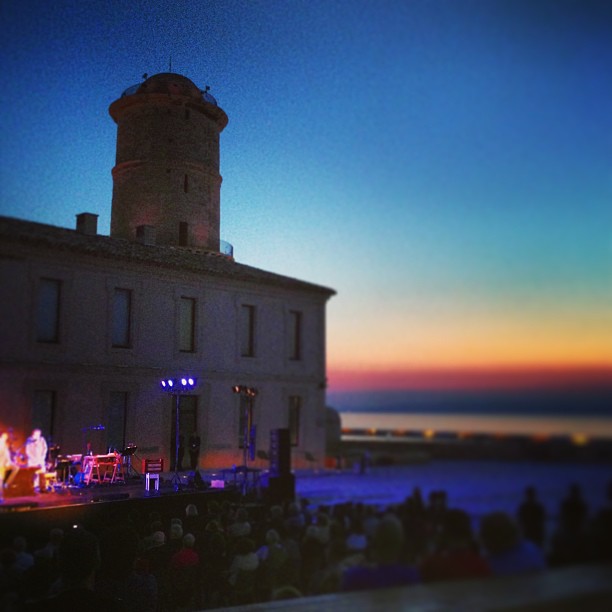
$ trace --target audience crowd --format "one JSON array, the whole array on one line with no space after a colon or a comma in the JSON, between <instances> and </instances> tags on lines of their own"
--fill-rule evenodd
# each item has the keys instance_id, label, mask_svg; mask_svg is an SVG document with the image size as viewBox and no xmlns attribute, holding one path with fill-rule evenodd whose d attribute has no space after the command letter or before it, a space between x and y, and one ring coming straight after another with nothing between
<instances>
[{"instance_id":1,"label":"audience crowd","mask_svg":"<svg viewBox=\"0 0 612 612\"><path fill-rule=\"evenodd\" d=\"M31 551L24 535L15 535L11 546L0 551L0 609L10 611L83 609L140 612L179 612L322 594L442 581L524 574L562 565L612 561L612 482L607 506L591 514L576 484L560 503L556 529L546 534L547 516L534 488L529 487L515 517L498 511L475 520L461 509L449 508L444 491L431 492L426 501L417 488L403 503L382 509L357 502L311 508L307 500L276 505L219 503L215 500L187 505L182 516L166 517L160 515L116 517L105 526L74 525L68 528L52 528L46 545Z\"/></svg>"}]
</instances>

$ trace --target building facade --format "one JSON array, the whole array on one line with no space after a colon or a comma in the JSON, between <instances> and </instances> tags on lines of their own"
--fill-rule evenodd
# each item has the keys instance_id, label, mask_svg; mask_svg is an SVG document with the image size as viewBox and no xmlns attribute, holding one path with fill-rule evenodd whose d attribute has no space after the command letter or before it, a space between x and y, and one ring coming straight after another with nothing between
<instances>
[{"instance_id":1,"label":"building facade","mask_svg":"<svg viewBox=\"0 0 612 612\"><path fill-rule=\"evenodd\" d=\"M11 429L17 447L35 426L41 428L51 444L59 445L62 454L80 454L89 442L95 454L136 444L139 459L162 457L170 467L176 452L176 411L178 403L179 432L186 441L194 433L201 439L198 467L215 469L244 463L245 420L254 426L256 449L267 450L271 429L289 428L294 467L323 463L325 448L325 308L333 290L240 264L221 245L219 238L220 203L219 136L228 119L207 91L201 92L188 78L161 73L128 90L109 109L118 126L110 237L97 234L95 214L78 214L76 229L60 228L16 219L0 218L0 284L4 298L0 303L0 429ZM177 396L160 389L161 378L191 376L198 381L194 390ZM232 390L237 384L258 390L253 399ZM265 462L250 448L249 464L265 468Z\"/></svg>"}]
</instances>

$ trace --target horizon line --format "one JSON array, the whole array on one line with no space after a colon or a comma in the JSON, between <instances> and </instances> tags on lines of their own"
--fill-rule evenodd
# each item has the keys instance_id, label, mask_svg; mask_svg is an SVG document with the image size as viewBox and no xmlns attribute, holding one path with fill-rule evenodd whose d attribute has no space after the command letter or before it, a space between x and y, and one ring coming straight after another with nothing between
<instances>
[{"instance_id":1,"label":"horizon line","mask_svg":"<svg viewBox=\"0 0 612 612\"><path fill-rule=\"evenodd\" d=\"M415 390L430 391L494 390L581 389L592 389L612 390L612 364L572 365L513 365L452 366L410 366L403 368L378 369L374 368L336 368L332 367L328 369L328 390L333 392L409 391Z\"/></svg>"}]
</instances>

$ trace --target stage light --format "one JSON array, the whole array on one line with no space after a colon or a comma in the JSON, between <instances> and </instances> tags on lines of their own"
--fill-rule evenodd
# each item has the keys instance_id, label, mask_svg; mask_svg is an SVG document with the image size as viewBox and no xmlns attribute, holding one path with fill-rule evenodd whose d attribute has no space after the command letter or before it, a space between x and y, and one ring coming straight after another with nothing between
<instances>
[{"instance_id":1,"label":"stage light","mask_svg":"<svg viewBox=\"0 0 612 612\"><path fill-rule=\"evenodd\" d=\"M255 397L258 392L256 388L250 387L243 385L236 385L232 387L233 393L243 393L249 397Z\"/></svg>"},{"instance_id":2,"label":"stage light","mask_svg":"<svg viewBox=\"0 0 612 612\"><path fill-rule=\"evenodd\" d=\"M173 393L179 393L183 391L188 391L193 389L197 384L197 379L192 377L183 377L179 379L168 378L170 379L164 379L160 381L160 385L163 390Z\"/></svg>"}]
</instances>

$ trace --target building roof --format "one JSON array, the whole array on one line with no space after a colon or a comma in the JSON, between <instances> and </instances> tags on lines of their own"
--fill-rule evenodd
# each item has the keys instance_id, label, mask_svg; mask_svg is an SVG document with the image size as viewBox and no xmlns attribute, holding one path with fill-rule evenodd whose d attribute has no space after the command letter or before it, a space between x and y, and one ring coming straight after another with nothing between
<instances>
[{"instance_id":1,"label":"building roof","mask_svg":"<svg viewBox=\"0 0 612 612\"><path fill-rule=\"evenodd\" d=\"M236 262L231 258L216 252L182 247L143 244L102 235L87 235L74 230L8 217L0 216L0 240L3 246L12 243L28 245L56 251L61 251L118 261L126 261L163 268L191 272L205 276L254 283L319 294L330 297L336 293L333 289L266 271Z\"/></svg>"},{"instance_id":2,"label":"building roof","mask_svg":"<svg viewBox=\"0 0 612 612\"><path fill-rule=\"evenodd\" d=\"M143 82L132 86L128 88L122 93L122 97L141 94L168 94L189 97L199 101L203 100L216 106L218 105L216 100L207 90L201 90L188 78L176 73L159 73L148 78Z\"/></svg>"},{"instance_id":3,"label":"building roof","mask_svg":"<svg viewBox=\"0 0 612 612\"><path fill-rule=\"evenodd\" d=\"M123 110L141 104L147 104L152 102L165 104L179 99L188 106L206 114L218 123L220 131L224 129L228 122L228 117L218 104L217 100L210 94L207 86L203 91L188 78L182 75L174 73L159 73L145 79L144 82L133 85L124 90L121 96L110 105L109 112L114 120L118 121L120 115Z\"/></svg>"}]
</instances>

